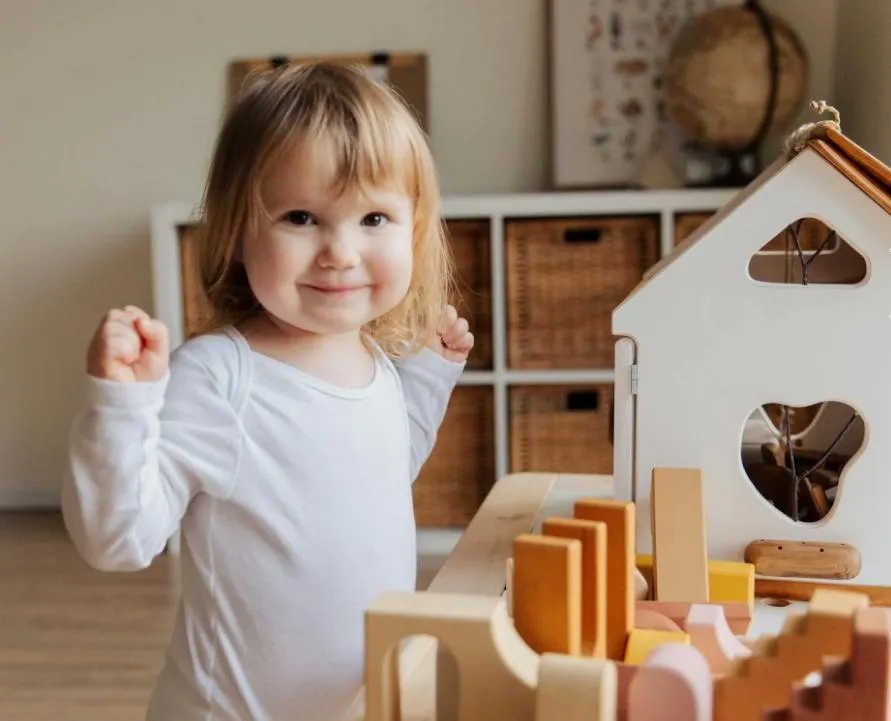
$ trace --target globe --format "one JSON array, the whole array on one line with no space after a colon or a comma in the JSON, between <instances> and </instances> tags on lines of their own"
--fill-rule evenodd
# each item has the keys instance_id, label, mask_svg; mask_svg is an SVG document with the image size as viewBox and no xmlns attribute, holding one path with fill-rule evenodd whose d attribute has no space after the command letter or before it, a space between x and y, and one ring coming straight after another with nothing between
<instances>
[{"instance_id":1,"label":"globe","mask_svg":"<svg viewBox=\"0 0 891 721\"><path fill-rule=\"evenodd\" d=\"M668 113L690 139L702 146L720 151L738 152L751 151L766 138L788 128L802 106L808 82L808 60L801 42L786 22L776 15L763 10L754 2L742 6L717 8L698 15L680 33L667 62L664 78L665 105ZM770 39L763 23L768 24L776 46L777 73L772 72ZM771 108L771 91L775 81L775 99Z\"/></svg>"}]
</instances>

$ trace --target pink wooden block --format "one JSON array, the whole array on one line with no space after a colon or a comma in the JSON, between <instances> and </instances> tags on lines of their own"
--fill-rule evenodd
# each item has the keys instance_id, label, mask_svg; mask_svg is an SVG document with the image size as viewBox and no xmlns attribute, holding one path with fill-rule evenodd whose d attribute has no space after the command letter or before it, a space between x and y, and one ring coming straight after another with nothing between
<instances>
[{"instance_id":1,"label":"pink wooden block","mask_svg":"<svg viewBox=\"0 0 891 721\"><path fill-rule=\"evenodd\" d=\"M723 608L719 605L707 604L692 604L688 613L685 624L686 632L690 635L690 644L701 652L709 664L713 673L726 673L732 658L751 655L751 650L734 635L727 623Z\"/></svg>"},{"instance_id":2,"label":"pink wooden block","mask_svg":"<svg viewBox=\"0 0 891 721\"><path fill-rule=\"evenodd\" d=\"M638 670L630 684L628 703L628 721L712 721L712 680L709 665L703 654L695 648L684 644L667 643L657 647Z\"/></svg>"}]
</instances>

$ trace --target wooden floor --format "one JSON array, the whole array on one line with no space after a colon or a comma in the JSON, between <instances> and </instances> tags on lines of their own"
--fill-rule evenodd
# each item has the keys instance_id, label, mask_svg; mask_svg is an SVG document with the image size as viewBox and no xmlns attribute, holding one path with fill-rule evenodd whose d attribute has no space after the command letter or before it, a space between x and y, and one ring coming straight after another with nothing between
<instances>
[{"instance_id":1,"label":"wooden floor","mask_svg":"<svg viewBox=\"0 0 891 721\"><path fill-rule=\"evenodd\" d=\"M0 514L0 718L4 721L143 721L147 699L161 665L173 621L178 588L167 557L162 557L148 570L135 573L105 573L93 570L80 559L67 537L59 514Z\"/></svg>"}]
</instances>

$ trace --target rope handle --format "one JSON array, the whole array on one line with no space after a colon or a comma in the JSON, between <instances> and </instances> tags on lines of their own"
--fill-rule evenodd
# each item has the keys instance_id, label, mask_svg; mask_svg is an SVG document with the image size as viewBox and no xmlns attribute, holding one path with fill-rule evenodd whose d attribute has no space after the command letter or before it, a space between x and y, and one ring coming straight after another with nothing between
<instances>
[{"instance_id":1,"label":"rope handle","mask_svg":"<svg viewBox=\"0 0 891 721\"><path fill-rule=\"evenodd\" d=\"M823 135L826 129L830 128L841 134L840 112L824 100L810 102L811 107L819 114L829 113L833 116L833 120L821 120L803 124L787 136L784 146L787 155L792 156L804 150L810 140Z\"/></svg>"}]
</instances>

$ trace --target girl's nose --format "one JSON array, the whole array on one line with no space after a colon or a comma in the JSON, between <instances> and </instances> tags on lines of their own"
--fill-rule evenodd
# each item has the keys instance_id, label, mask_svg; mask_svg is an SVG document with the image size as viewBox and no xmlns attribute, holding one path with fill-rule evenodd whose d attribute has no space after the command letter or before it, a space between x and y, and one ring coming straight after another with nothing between
<instances>
[{"instance_id":1,"label":"girl's nose","mask_svg":"<svg viewBox=\"0 0 891 721\"><path fill-rule=\"evenodd\" d=\"M354 267L359 263L359 254L354 243L343 233L332 233L327 237L319 255L318 262L323 267L340 269Z\"/></svg>"}]
</instances>

